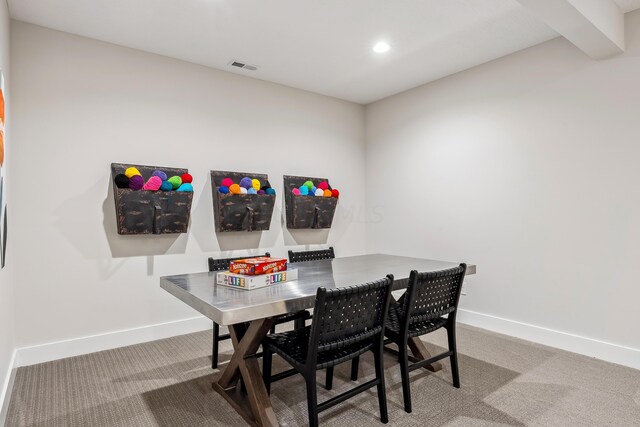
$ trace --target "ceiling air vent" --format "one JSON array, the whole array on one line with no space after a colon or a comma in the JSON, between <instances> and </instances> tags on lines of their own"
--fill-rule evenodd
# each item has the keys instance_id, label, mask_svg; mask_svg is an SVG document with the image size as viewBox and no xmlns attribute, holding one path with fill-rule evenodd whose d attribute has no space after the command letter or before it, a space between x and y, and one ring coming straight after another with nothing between
<instances>
[{"instance_id":1,"label":"ceiling air vent","mask_svg":"<svg viewBox=\"0 0 640 427\"><path fill-rule=\"evenodd\" d=\"M255 71L259 68L258 67L254 65L245 64L245 63L238 61L232 60L227 64L234 67L241 68L246 70Z\"/></svg>"}]
</instances>

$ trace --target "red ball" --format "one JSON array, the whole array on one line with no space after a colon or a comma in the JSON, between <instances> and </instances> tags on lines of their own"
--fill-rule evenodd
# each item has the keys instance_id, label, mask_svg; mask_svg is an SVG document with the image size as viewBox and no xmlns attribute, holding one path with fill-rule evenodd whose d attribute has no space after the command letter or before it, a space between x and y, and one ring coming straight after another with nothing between
<instances>
[{"instance_id":1,"label":"red ball","mask_svg":"<svg viewBox=\"0 0 640 427\"><path fill-rule=\"evenodd\" d=\"M337 189L333 189L332 192L332 197L337 198L339 198L340 193L339 192Z\"/></svg>"},{"instance_id":2,"label":"red ball","mask_svg":"<svg viewBox=\"0 0 640 427\"><path fill-rule=\"evenodd\" d=\"M233 180L227 177L228 178L224 178L221 182L221 185L224 186L229 187L234 184Z\"/></svg>"},{"instance_id":3,"label":"red ball","mask_svg":"<svg viewBox=\"0 0 640 427\"><path fill-rule=\"evenodd\" d=\"M318 184L317 188L319 188L323 190L327 190L329 187L328 183L325 181L323 181Z\"/></svg>"},{"instance_id":4,"label":"red ball","mask_svg":"<svg viewBox=\"0 0 640 427\"><path fill-rule=\"evenodd\" d=\"M182 182L183 183L192 183L193 179L192 175L188 173L186 173L181 176Z\"/></svg>"}]
</instances>

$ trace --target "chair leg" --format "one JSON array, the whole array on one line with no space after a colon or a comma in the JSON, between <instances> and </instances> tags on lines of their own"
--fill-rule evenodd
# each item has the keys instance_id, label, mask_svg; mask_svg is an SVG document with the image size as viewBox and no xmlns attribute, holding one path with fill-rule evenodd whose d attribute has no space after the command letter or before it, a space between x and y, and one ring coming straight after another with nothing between
<instances>
[{"instance_id":1,"label":"chair leg","mask_svg":"<svg viewBox=\"0 0 640 427\"><path fill-rule=\"evenodd\" d=\"M326 377L325 388L328 390L332 390L334 372L334 368L335 367L331 366L326 369Z\"/></svg>"},{"instance_id":2,"label":"chair leg","mask_svg":"<svg viewBox=\"0 0 640 427\"><path fill-rule=\"evenodd\" d=\"M455 323L451 323L447 328L447 332L449 349L452 353L450 357L453 384L455 388L460 388L460 384L458 364L457 350L456 339L455 327Z\"/></svg>"},{"instance_id":3,"label":"chair leg","mask_svg":"<svg viewBox=\"0 0 640 427\"><path fill-rule=\"evenodd\" d=\"M355 382L358 378L359 364L359 356L358 356L352 360L351 371L351 380Z\"/></svg>"},{"instance_id":4,"label":"chair leg","mask_svg":"<svg viewBox=\"0 0 640 427\"><path fill-rule=\"evenodd\" d=\"M388 416L386 394L385 382L384 375L384 367L383 360L382 347L379 349L374 351L376 377L379 381L377 387L378 401L379 399L380 418L382 423L388 423Z\"/></svg>"},{"instance_id":5,"label":"chair leg","mask_svg":"<svg viewBox=\"0 0 640 427\"><path fill-rule=\"evenodd\" d=\"M299 318L294 320L294 328L296 329L300 329L305 327L306 325L305 319L303 318Z\"/></svg>"},{"instance_id":6,"label":"chair leg","mask_svg":"<svg viewBox=\"0 0 640 427\"><path fill-rule=\"evenodd\" d=\"M219 336L219 326L217 323L213 322L213 333L212 356L212 369L217 369L218 363L218 358Z\"/></svg>"},{"instance_id":7,"label":"chair leg","mask_svg":"<svg viewBox=\"0 0 640 427\"><path fill-rule=\"evenodd\" d=\"M274 324L270 329L270 334L274 334L276 331L276 325Z\"/></svg>"},{"instance_id":8,"label":"chair leg","mask_svg":"<svg viewBox=\"0 0 640 427\"><path fill-rule=\"evenodd\" d=\"M267 350L263 350L263 379L266 389L267 393L270 394L271 381L272 371L272 353Z\"/></svg>"},{"instance_id":9,"label":"chair leg","mask_svg":"<svg viewBox=\"0 0 640 427\"><path fill-rule=\"evenodd\" d=\"M401 345L399 347L400 355L399 355L402 383L404 403L405 412L410 413L412 412L411 402L410 385L409 379L408 362L407 343L406 341Z\"/></svg>"},{"instance_id":10,"label":"chair leg","mask_svg":"<svg viewBox=\"0 0 640 427\"><path fill-rule=\"evenodd\" d=\"M307 392L307 397L309 420L309 427L318 427L318 415L317 396L316 379L316 375L315 370L311 372L306 374L305 376Z\"/></svg>"}]
</instances>

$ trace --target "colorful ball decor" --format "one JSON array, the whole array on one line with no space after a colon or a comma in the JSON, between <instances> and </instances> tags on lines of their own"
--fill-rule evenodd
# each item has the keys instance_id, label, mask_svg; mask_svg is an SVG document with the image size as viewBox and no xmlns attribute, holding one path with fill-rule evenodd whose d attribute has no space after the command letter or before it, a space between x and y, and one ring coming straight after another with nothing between
<instances>
[{"instance_id":1,"label":"colorful ball decor","mask_svg":"<svg viewBox=\"0 0 640 427\"><path fill-rule=\"evenodd\" d=\"M260 194L262 195L267 194L274 195L275 191L268 184L264 185L259 179L247 177L242 178L239 183L235 184L232 179L227 177L221 181L221 186L218 188L220 193L227 194L242 194L255 195ZM222 190L224 186L229 190Z\"/></svg>"},{"instance_id":2,"label":"colorful ball decor","mask_svg":"<svg viewBox=\"0 0 640 427\"><path fill-rule=\"evenodd\" d=\"M139 190L143 188L144 184L144 180L142 176L140 175L132 175L132 176L129 181L129 188L133 190Z\"/></svg>"},{"instance_id":3,"label":"colorful ball decor","mask_svg":"<svg viewBox=\"0 0 640 427\"><path fill-rule=\"evenodd\" d=\"M134 167L130 167L125 170L125 175L129 178L131 179L134 176L141 176L141 175L138 169Z\"/></svg>"},{"instance_id":4,"label":"colorful ball decor","mask_svg":"<svg viewBox=\"0 0 640 427\"><path fill-rule=\"evenodd\" d=\"M182 183L182 179L178 176L172 176L167 180L172 186L175 191Z\"/></svg>"},{"instance_id":5,"label":"colorful ball decor","mask_svg":"<svg viewBox=\"0 0 640 427\"><path fill-rule=\"evenodd\" d=\"M317 184L317 186L310 180L304 182L302 186L293 189L292 192L295 195L304 195L320 197L331 197L338 198L340 193L337 189L331 189L327 181L322 181Z\"/></svg>"},{"instance_id":6,"label":"colorful ball decor","mask_svg":"<svg viewBox=\"0 0 640 427\"><path fill-rule=\"evenodd\" d=\"M228 194L230 191L229 187L225 186L220 186L219 188L219 192L223 194Z\"/></svg>"},{"instance_id":7,"label":"colorful ball decor","mask_svg":"<svg viewBox=\"0 0 640 427\"><path fill-rule=\"evenodd\" d=\"M162 180L157 176L151 176L147 182L144 185L142 189L145 190L151 191L155 191L159 190L162 184Z\"/></svg>"},{"instance_id":8,"label":"colorful ball decor","mask_svg":"<svg viewBox=\"0 0 640 427\"><path fill-rule=\"evenodd\" d=\"M180 187L175 191L182 192L193 192L193 189L192 184L188 183L184 183L180 185Z\"/></svg>"},{"instance_id":9,"label":"colorful ball decor","mask_svg":"<svg viewBox=\"0 0 640 427\"><path fill-rule=\"evenodd\" d=\"M275 195L276 193L275 189L274 189L270 187L265 190L265 191L267 195Z\"/></svg>"},{"instance_id":10,"label":"colorful ball decor","mask_svg":"<svg viewBox=\"0 0 640 427\"><path fill-rule=\"evenodd\" d=\"M152 176L156 176L160 178L162 182L167 180L167 176L166 173L160 170L155 170L152 174Z\"/></svg>"},{"instance_id":11,"label":"colorful ball decor","mask_svg":"<svg viewBox=\"0 0 640 427\"><path fill-rule=\"evenodd\" d=\"M125 169L124 174L118 174L114 177L114 181L117 188L127 188L135 190L158 191L169 191L178 190L184 182L191 185L178 191L187 192L193 192L193 188L191 184L193 180L192 174L186 173L181 176L173 176L167 179L167 174L163 171L158 169L153 171L145 184L145 180L137 167L132 166Z\"/></svg>"},{"instance_id":12,"label":"colorful ball decor","mask_svg":"<svg viewBox=\"0 0 640 427\"><path fill-rule=\"evenodd\" d=\"M240 185L240 187L247 189L252 187L252 182L251 178L245 177L243 178L242 178L239 185Z\"/></svg>"},{"instance_id":13,"label":"colorful ball decor","mask_svg":"<svg viewBox=\"0 0 640 427\"><path fill-rule=\"evenodd\" d=\"M124 174L117 174L114 179L116 187L119 188L129 188L129 183L130 179Z\"/></svg>"}]
</instances>

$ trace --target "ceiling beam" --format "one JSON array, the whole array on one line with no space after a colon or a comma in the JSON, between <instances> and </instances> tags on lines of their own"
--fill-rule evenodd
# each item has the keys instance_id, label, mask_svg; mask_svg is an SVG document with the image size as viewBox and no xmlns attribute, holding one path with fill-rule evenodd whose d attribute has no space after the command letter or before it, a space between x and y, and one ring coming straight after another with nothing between
<instances>
[{"instance_id":1,"label":"ceiling beam","mask_svg":"<svg viewBox=\"0 0 640 427\"><path fill-rule=\"evenodd\" d=\"M624 34L624 14L618 7L613 0L518 0L525 8L567 39L592 58L601 59L623 52L625 47Z\"/></svg>"}]
</instances>

